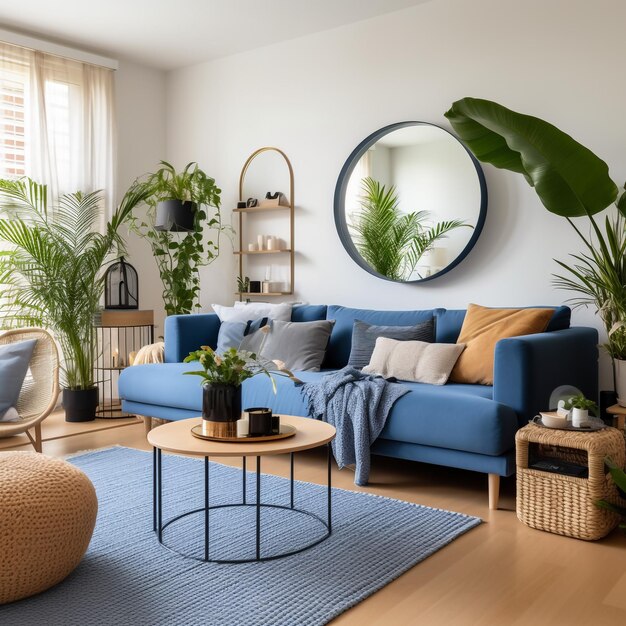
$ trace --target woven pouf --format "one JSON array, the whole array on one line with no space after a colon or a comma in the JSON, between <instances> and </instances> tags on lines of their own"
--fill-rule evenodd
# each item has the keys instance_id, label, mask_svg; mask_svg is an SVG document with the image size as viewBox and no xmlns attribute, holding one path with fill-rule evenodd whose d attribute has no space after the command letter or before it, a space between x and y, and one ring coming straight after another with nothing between
<instances>
[{"instance_id":1,"label":"woven pouf","mask_svg":"<svg viewBox=\"0 0 626 626\"><path fill-rule=\"evenodd\" d=\"M97 499L93 485L83 472L67 462L31 452L0 452L0 604L17 600L43 591L60 582L76 568L88 547L96 521Z\"/></svg>"}]
</instances>

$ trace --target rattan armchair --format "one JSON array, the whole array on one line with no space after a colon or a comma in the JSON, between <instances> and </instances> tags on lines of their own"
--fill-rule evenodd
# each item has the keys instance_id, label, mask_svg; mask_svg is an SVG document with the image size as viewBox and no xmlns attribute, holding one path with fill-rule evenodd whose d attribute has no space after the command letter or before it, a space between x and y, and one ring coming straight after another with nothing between
<instances>
[{"instance_id":1,"label":"rattan armchair","mask_svg":"<svg viewBox=\"0 0 626 626\"><path fill-rule=\"evenodd\" d=\"M5 345L27 340L38 339L32 355L28 373L22 387L16 408L20 416L19 421L7 422L0 422L0 438L26 433L37 452L42 452L41 422L55 409L59 393L59 356L55 342L51 335L45 330L36 328L27 328L0 332L0 345ZM32 428L34 436L29 432Z\"/></svg>"}]
</instances>

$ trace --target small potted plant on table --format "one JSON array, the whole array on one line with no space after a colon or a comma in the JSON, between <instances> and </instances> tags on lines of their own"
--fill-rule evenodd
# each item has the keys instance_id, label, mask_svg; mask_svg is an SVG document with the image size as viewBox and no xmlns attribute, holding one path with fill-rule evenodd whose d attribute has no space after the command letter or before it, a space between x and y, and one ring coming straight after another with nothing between
<instances>
[{"instance_id":1,"label":"small potted plant on table","mask_svg":"<svg viewBox=\"0 0 626 626\"><path fill-rule=\"evenodd\" d=\"M594 416L597 415L598 409L597 404L593 401L588 399L583 395L575 395L565 402L565 410L571 410L572 426L579 427L588 421L590 410Z\"/></svg>"},{"instance_id":2,"label":"small potted plant on table","mask_svg":"<svg viewBox=\"0 0 626 626\"><path fill-rule=\"evenodd\" d=\"M276 394L276 385L272 373L288 377L295 382L299 382L281 361L269 361L250 352L230 348L220 356L210 347L202 346L199 350L192 352L184 359L184 363L199 362L203 369L183 373L187 375L196 375L202 377L203 395L203 435L219 438L237 437L237 422L241 417L242 408L241 387L244 381L258 374L268 375Z\"/></svg>"}]
</instances>

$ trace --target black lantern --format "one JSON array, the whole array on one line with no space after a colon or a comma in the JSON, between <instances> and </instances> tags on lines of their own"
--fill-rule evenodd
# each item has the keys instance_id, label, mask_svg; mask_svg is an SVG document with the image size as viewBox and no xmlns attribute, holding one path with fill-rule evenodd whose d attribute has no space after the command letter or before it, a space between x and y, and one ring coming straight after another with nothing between
<instances>
[{"instance_id":1,"label":"black lantern","mask_svg":"<svg viewBox=\"0 0 626 626\"><path fill-rule=\"evenodd\" d=\"M123 255L119 260L111 265L108 269L105 275L105 309L138 309L138 277L137 272L133 266L125 262Z\"/></svg>"}]
</instances>

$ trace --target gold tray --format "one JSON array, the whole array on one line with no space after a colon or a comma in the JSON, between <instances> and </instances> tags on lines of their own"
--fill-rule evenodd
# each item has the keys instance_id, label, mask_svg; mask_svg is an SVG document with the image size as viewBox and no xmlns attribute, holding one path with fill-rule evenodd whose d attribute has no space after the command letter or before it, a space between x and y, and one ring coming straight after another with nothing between
<instances>
[{"instance_id":1,"label":"gold tray","mask_svg":"<svg viewBox=\"0 0 626 626\"><path fill-rule=\"evenodd\" d=\"M293 426L286 424L280 424L280 434L257 436L250 436L250 435L239 437L215 437L202 434L202 424L192 427L191 432L194 437L205 440L225 442L248 443L260 442L284 439L295 435L297 429Z\"/></svg>"}]
</instances>

